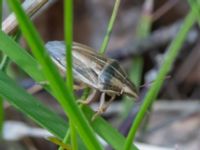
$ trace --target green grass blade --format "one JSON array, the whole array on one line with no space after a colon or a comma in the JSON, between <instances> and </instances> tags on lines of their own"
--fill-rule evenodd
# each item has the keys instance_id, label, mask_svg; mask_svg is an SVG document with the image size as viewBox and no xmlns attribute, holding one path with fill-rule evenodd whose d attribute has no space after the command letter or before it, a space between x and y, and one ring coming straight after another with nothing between
<instances>
[{"instance_id":1,"label":"green grass blade","mask_svg":"<svg viewBox=\"0 0 200 150\"><path fill-rule=\"evenodd\" d=\"M9 59L7 55L3 55L2 62L1 60L0 66L0 70L4 71L5 73L8 63L9 65Z\"/></svg>"},{"instance_id":2,"label":"green grass blade","mask_svg":"<svg viewBox=\"0 0 200 150\"><path fill-rule=\"evenodd\" d=\"M110 37L110 36L112 32L113 26L116 19L117 13L120 5L120 1L122 0L115 0L115 3L113 11L110 19L109 22L105 37L104 38L101 46L100 51L101 54L105 53L107 47Z\"/></svg>"},{"instance_id":3,"label":"green grass blade","mask_svg":"<svg viewBox=\"0 0 200 150\"><path fill-rule=\"evenodd\" d=\"M2 133L4 118L4 112L3 103L3 99L4 98L0 97L0 138L2 134ZM4 1L0 0L0 30L2 30L2 10L3 6L2 8L3 4L3 2ZM2 62L0 62L0 66L2 66Z\"/></svg>"},{"instance_id":4,"label":"green grass blade","mask_svg":"<svg viewBox=\"0 0 200 150\"><path fill-rule=\"evenodd\" d=\"M126 150L130 149L130 147L134 139L136 133L141 122L144 117L145 113L147 112L148 108L156 97L162 84L165 79L165 77L170 70L175 60L175 59L179 52L181 47L183 44L188 32L193 25L196 20L197 15L196 12L192 11L187 15L187 16L179 32L176 37L171 44L167 53L165 59L161 68L154 83L151 87L147 94L141 107L139 112L138 113L129 133L125 144L123 149Z\"/></svg>"},{"instance_id":5,"label":"green grass blade","mask_svg":"<svg viewBox=\"0 0 200 150\"><path fill-rule=\"evenodd\" d=\"M0 96L4 97L9 103L27 115L33 120L40 125L45 128L56 136L61 139L63 138L68 127L68 125L66 121L65 121L60 117L52 110L48 108L37 99L32 96L29 94L23 89L13 81L4 73L0 70Z\"/></svg>"},{"instance_id":6,"label":"green grass blade","mask_svg":"<svg viewBox=\"0 0 200 150\"><path fill-rule=\"evenodd\" d=\"M41 65L41 70L44 74L48 81L50 86L56 97L59 102L63 108L65 112L76 127L76 128L84 142L88 148L89 149L94 149L101 150L102 148L97 139L93 131L82 112L81 111L78 107L74 100L73 95L70 91L65 85L57 70L53 64L46 51L43 45L43 43L40 37L36 31L34 27L29 18L28 18L17 0L8 0L9 4L9 5L15 13L16 16L21 30L28 43L29 44L34 55L38 61Z\"/></svg>"},{"instance_id":7,"label":"green grass blade","mask_svg":"<svg viewBox=\"0 0 200 150\"><path fill-rule=\"evenodd\" d=\"M3 127L4 119L4 105L3 107L4 102L2 97L0 95L0 139L1 141Z\"/></svg>"},{"instance_id":8,"label":"green grass blade","mask_svg":"<svg viewBox=\"0 0 200 150\"><path fill-rule=\"evenodd\" d=\"M22 48L11 38L3 32L1 30L0 32L0 51L1 51L5 54L20 67L30 76L36 81L38 82L42 82L45 80L44 76L39 69L39 65L35 59Z\"/></svg>"},{"instance_id":9,"label":"green grass blade","mask_svg":"<svg viewBox=\"0 0 200 150\"><path fill-rule=\"evenodd\" d=\"M2 23L3 9L3 0L0 0L0 28L2 31Z\"/></svg>"},{"instance_id":10,"label":"green grass blade","mask_svg":"<svg viewBox=\"0 0 200 150\"><path fill-rule=\"evenodd\" d=\"M200 16L200 0L188 0L189 4L191 8L192 9L194 10L192 11L196 11ZM198 24L200 27L200 19L198 16L197 22L198 20Z\"/></svg>"},{"instance_id":11,"label":"green grass blade","mask_svg":"<svg viewBox=\"0 0 200 150\"><path fill-rule=\"evenodd\" d=\"M66 84L71 92L73 93L73 74L72 70L73 66L72 67L73 62L72 57L72 48L73 30L73 0L64 0L64 33L65 37L66 53L66 65ZM75 150L79 149L78 148L76 133L76 130L74 125L72 121L71 120L69 124L70 126L70 133L72 149ZM68 135L68 130L66 134L66 135L63 141L63 143L66 143L65 139L67 139ZM60 147L59 150L64 148Z\"/></svg>"},{"instance_id":12,"label":"green grass blade","mask_svg":"<svg viewBox=\"0 0 200 150\"><path fill-rule=\"evenodd\" d=\"M67 60L66 65L67 63L66 68L67 66L66 70L67 84L71 91L73 91L73 78L72 67L73 69L72 64L72 47L73 31L73 3L72 5L73 1L71 0L64 0L64 33L65 37L66 53L66 62Z\"/></svg>"},{"instance_id":13,"label":"green grass blade","mask_svg":"<svg viewBox=\"0 0 200 150\"><path fill-rule=\"evenodd\" d=\"M118 150L122 150L123 146L125 142L125 137L122 135L114 128L109 124L102 118L100 116L95 119L95 120L90 122L93 127L98 134L107 142L111 145L113 149ZM91 119L94 114L91 109L85 106L82 107L82 108L88 119L88 120L92 120ZM133 145L132 145L130 149L131 150L137 150L137 147Z\"/></svg>"}]
</instances>

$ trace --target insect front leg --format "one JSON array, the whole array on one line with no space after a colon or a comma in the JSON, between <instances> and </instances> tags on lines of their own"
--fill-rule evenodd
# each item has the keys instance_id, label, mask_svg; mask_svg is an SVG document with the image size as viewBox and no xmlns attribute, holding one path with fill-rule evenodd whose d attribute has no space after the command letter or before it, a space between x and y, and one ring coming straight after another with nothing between
<instances>
[{"instance_id":1,"label":"insect front leg","mask_svg":"<svg viewBox=\"0 0 200 150\"><path fill-rule=\"evenodd\" d=\"M102 93L100 100L100 104L98 108L98 111L96 112L92 118L92 120L95 120L96 117L101 114L105 112L115 98L116 96L115 95L111 96L111 97L108 102L105 102L105 97L106 93Z\"/></svg>"},{"instance_id":2,"label":"insect front leg","mask_svg":"<svg viewBox=\"0 0 200 150\"><path fill-rule=\"evenodd\" d=\"M106 104L105 102L103 106L102 107L103 111L105 112L109 106L110 106L114 99L115 99L116 95L112 95L110 99Z\"/></svg>"},{"instance_id":3,"label":"insect front leg","mask_svg":"<svg viewBox=\"0 0 200 150\"><path fill-rule=\"evenodd\" d=\"M93 91L90 95L86 100L79 100L78 103L85 104L87 105L95 101L96 99L97 101L97 99L100 95L100 91L99 91L95 89L94 91L93 89Z\"/></svg>"}]
</instances>

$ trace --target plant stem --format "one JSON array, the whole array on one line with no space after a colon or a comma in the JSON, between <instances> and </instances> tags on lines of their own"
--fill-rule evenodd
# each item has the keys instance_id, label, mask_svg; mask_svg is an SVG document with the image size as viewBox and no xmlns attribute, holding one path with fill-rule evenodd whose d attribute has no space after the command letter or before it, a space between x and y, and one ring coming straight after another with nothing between
<instances>
[{"instance_id":1,"label":"plant stem","mask_svg":"<svg viewBox=\"0 0 200 150\"><path fill-rule=\"evenodd\" d=\"M191 8L192 9L198 13L199 16L200 14L200 0L188 0L189 4ZM200 25L200 19L198 16L197 20L199 27Z\"/></svg>"},{"instance_id":2,"label":"plant stem","mask_svg":"<svg viewBox=\"0 0 200 150\"><path fill-rule=\"evenodd\" d=\"M3 9L3 0L0 0L0 28L2 31L2 23Z\"/></svg>"},{"instance_id":3,"label":"plant stem","mask_svg":"<svg viewBox=\"0 0 200 150\"><path fill-rule=\"evenodd\" d=\"M2 137L2 133L4 120L4 110L3 103L3 99L4 98L0 97L0 137ZM3 4L3 2L4 1L0 0L0 30L2 30L2 12L3 12L2 10L3 6L2 8ZM5 58L3 57L1 62L0 65L0 71L3 67L3 66Z\"/></svg>"},{"instance_id":4,"label":"plant stem","mask_svg":"<svg viewBox=\"0 0 200 150\"><path fill-rule=\"evenodd\" d=\"M133 123L130 131L127 138L123 149L125 150L129 150L135 137L136 132L142 121L148 108L152 103L154 99L155 99L167 74L170 70L171 69L176 57L177 56L184 41L186 37L188 32L196 20L197 15L195 11L191 11L187 16L179 32L176 37L171 44L168 49L168 51L162 66L158 74L154 84L153 84L148 92L140 109L140 110L137 115L136 118Z\"/></svg>"},{"instance_id":5,"label":"plant stem","mask_svg":"<svg viewBox=\"0 0 200 150\"><path fill-rule=\"evenodd\" d=\"M4 73L6 69L9 62L9 59L7 55L3 55L3 56L0 66L0 70L4 71Z\"/></svg>"},{"instance_id":6,"label":"plant stem","mask_svg":"<svg viewBox=\"0 0 200 150\"><path fill-rule=\"evenodd\" d=\"M64 0L64 32L66 48L66 78L67 85L71 91L72 93L73 89L73 81L72 64L72 47L73 31L73 0Z\"/></svg>"},{"instance_id":7,"label":"plant stem","mask_svg":"<svg viewBox=\"0 0 200 150\"><path fill-rule=\"evenodd\" d=\"M72 70L73 66L72 53L72 48L73 30L73 0L65 0L64 3L64 32L65 36L66 54L66 83L69 88L71 92L72 94L73 92L73 74ZM76 135L76 132L75 127L72 121L70 120L69 119L70 130L72 149L75 150L78 148L77 139L75 135ZM68 132L67 130L66 139L68 136ZM64 140L63 142L65 142Z\"/></svg>"},{"instance_id":8,"label":"plant stem","mask_svg":"<svg viewBox=\"0 0 200 150\"><path fill-rule=\"evenodd\" d=\"M62 142L65 144L68 143L70 135L70 130L68 129L66 134L65 135L65 136ZM59 146L58 150L63 150L63 147L61 146ZM69 124L69 126L70 126L70 125Z\"/></svg>"},{"instance_id":9,"label":"plant stem","mask_svg":"<svg viewBox=\"0 0 200 150\"><path fill-rule=\"evenodd\" d=\"M100 53L103 54L105 53L107 47L110 37L113 27L114 23L116 19L117 14L120 4L120 0L116 0L115 3L111 17L109 21L108 27L106 33L106 34L103 41L100 49Z\"/></svg>"},{"instance_id":10,"label":"plant stem","mask_svg":"<svg viewBox=\"0 0 200 150\"><path fill-rule=\"evenodd\" d=\"M71 121L70 122L70 131L71 141L72 149L74 150L78 150L77 136L75 127Z\"/></svg>"},{"instance_id":11,"label":"plant stem","mask_svg":"<svg viewBox=\"0 0 200 150\"><path fill-rule=\"evenodd\" d=\"M0 95L0 138L1 140L3 128L4 118L4 110L3 103L4 105L3 100L3 99Z\"/></svg>"}]
</instances>

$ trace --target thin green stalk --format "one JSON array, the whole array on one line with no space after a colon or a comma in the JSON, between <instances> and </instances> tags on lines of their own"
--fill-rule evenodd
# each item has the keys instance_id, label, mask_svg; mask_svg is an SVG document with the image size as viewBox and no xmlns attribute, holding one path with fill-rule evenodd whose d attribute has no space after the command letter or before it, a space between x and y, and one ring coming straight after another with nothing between
<instances>
[{"instance_id":1,"label":"thin green stalk","mask_svg":"<svg viewBox=\"0 0 200 150\"><path fill-rule=\"evenodd\" d=\"M144 38L148 36L150 32L152 24L152 17L153 5L154 1L153 0L149 1L150 0L145 0L144 2L142 14L139 22L137 26L137 33L136 33L138 38Z\"/></svg>"},{"instance_id":2,"label":"thin green stalk","mask_svg":"<svg viewBox=\"0 0 200 150\"><path fill-rule=\"evenodd\" d=\"M136 35L138 39L142 39L148 36L150 32L152 24L152 20L151 16L153 8L153 1L145 0L144 2L142 11L140 19L137 25L136 34ZM133 61L131 66L131 70L129 73L129 77L132 82L137 86L135 87L139 87L141 81L143 65L143 60L142 56L135 56L134 58L133 56ZM126 118L134 104L134 103L133 99L132 102L129 97L125 96L124 97L124 108L125 108L123 113L122 114L122 119Z\"/></svg>"},{"instance_id":3,"label":"thin green stalk","mask_svg":"<svg viewBox=\"0 0 200 150\"><path fill-rule=\"evenodd\" d=\"M197 12L200 16L200 0L188 0L189 4L192 10L193 9L194 11L198 11ZM199 27L200 25L200 19L198 16L198 21L197 19L198 22Z\"/></svg>"},{"instance_id":4,"label":"thin green stalk","mask_svg":"<svg viewBox=\"0 0 200 150\"><path fill-rule=\"evenodd\" d=\"M4 98L0 97L0 136L1 138L3 128L4 118L4 112L3 103L3 99ZM2 30L2 12L3 12L2 10L3 6L2 8L3 4L3 0L0 0L0 30ZM3 64L5 60L4 56L3 58L0 65L0 71L2 68Z\"/></svg>"},{"instance_id":5,"label":"thin green stalk","mask_svg":"<svg viewBox=\"0 0 200 150\"><path fill-rule=\"evenodd\" d=\"M2 31L2 23L3 9L3 0L0 0L0 28Z\"/></svg>"},{"instance_id":6,"label":"thin green stalk","mask_svg":"<svg viewBox=\"0 0 200 150\"><path fill-rule=\"evenodd\" d=\"M65 136L62 142L65 144L68 143L70 136L70 130L68 129L66 134L65 135ZM58 150L63 150L63 147L61 146L59 146ZM69 124L69 126L70 126L70 125Z\"/></svg>"},{"instance_id":7,"label":"thin green stalk","mask_svg":"<svg viewBox=\"0 0 200 150\"><path fill-rule=\"evenodd\" d=\"M153 101L156 97L167 74L170 70L171 69L176 57L178 54L182 45L183 44L188 32L193 25L196 20L197 15L195 11L191 11L187 16L179 32L176 37L171 44L169 48L162 66L158 74L154 84L153 84L148 92L140 109L140 110L137 115L136 118L133 123L130 131L127 138L123 149L125 150L129 150L135 137L135 135L147 111L149 106L151 105Z\"/></svg>"},{"instance_id":8,"label":"thin green stalk","mask_svg":"<svg viewBox=\"0 0 200 150\"><path fill-rule=\"evenodd\" d=\"M4 73L6 69L8 64L9 64L9 59L7 55L3 55L3 56L0 66L0 70L4 71Z\"/></svg>"},{"instance_id":9,"label":"thin green stalk","mask_svg":"<svg viewBox=\"0 0 200 150\"><path fill-rule=\"evenodd\" d=\"M103 42L100 49L100 53L103 54L105 53L107 47L110 37L113 27L114 23L116 19L117 14L120 4L120 0L116 0L115 3L111 17L109 22L105 37L104 38Z\"/></svg>"},{"instance_id":10,"label":"thin green stalk","mask_svg":"<svg viewBox=\"0 0 200 150\"><path fill-rule=\"evenodd\" d=\"M32 50L32 52L37 59L41 66L39 66L40 69L48 80L50 86L57 99L63 108L63 109L75 126L85 144L87 148L93 150L93 149L100 150L102 149L102 147L99 143L92 128L91 127L82 112L78 107L74 100L73 94L70 92L69 88L66 88L66 87L56 68L46 51L44 47L44 45L40 37L36 31L32 23L23 10L18 0L8 0L9 5L15 13L16 16L21 30Z\"/></svg>"},{"instance_id":11,"label":"thin green stalk","mask_svg":"<svg viewBox=\"0 0 200 150\"><path fill-rule=\"evenodd\" d=\"M0 95L0 140L2 136L3 125L4 121L4 108L3 103L3 99Z\"/></svg>"},{"instance_id":12,"label":"thin green stalk","mask_svg":"<svg viewBox=\"0 0 200 150\"><path fill-rule=\"evenodd\" d=\"M72 64L72 47L73 31L73 0L65 0L64 3L64 32L66 48L66 75L67 79L66 77L67 84L71 91L73 91L73 81Z\"/></svg>"},{"instance_id":13,"label":"thin green stalk","mask_svg":"<svg viewBox=\"0 0 200 150\"><path fill-rule=\"evenodd\" d=\"M73 92L73 74L72 69L73 65L72 54L72 50L73 32L73 0L65 0L64 3L64 33L65 37L66 53L66 78L66 83L69 88L71 92L72 94ZM74 125L70 119L69 123L70 127L70 130L72 149L76 150L78 146L77 141L76 135L76 131ZM66 134L66 139L68 136L68 131ZM64 140L63 142L65 142Z\"/></svg>"},{"instance_id":14,"label":"thin green stalk","mask_svg":"<svg viewBox=\"0 0 200 150\"><path fill-rule=\"evenodd\" d=\"M64 138L62 141L62 143L66 144L69 143L69 138L71 138L71 146L73 150L78 150L78 145L77 138L76 134L77 136L75 127L72 122L73 121L69 121L69 129L68 129ZM64 150L64 149L61 144L58 149L59 150Z\"/></svg>"},{"instance_id":15,"label":"thin green stalk","mask_svg":"<svg viewBox=\"0 0 200 150\"><path fill-rule=\"evenodd\" d=\"M78 150L77 136L75 127L71 121L70 122L70 131L71 141L71 145L73 150Z\"/></svg>"},{"instance_id":16,"label":"thin green stalk","mask_svg":"<svg viewBox=\"0 0 200 150\"><path fill-rule=\"evenodd\" d=\"M137 26L137 38L139 39L143 39L147 37L150 33L152 25L152 16L154 4L154 0L145 0L143 6L142 14L139 22ZM142 123L140 127L141 131L141 133L142 135L145 131L148 125L149 116L147 116L143 122L143 125ZM135 58L138 58L142 60L144 59L140 56L136 56ZM151 106L149 106L149 111L151 108ZM133 70L136 68L132 68ZM140 64L142 62L141 60Z\"/></svg>"}]
</instances>

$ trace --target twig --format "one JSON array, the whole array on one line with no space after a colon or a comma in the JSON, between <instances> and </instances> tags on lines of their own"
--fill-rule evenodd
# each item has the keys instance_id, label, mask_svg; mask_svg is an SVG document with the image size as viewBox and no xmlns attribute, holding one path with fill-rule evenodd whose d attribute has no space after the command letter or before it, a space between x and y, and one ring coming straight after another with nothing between
<instances>
[{"instance_id":1,"label":"twig","mask_svg":"<svg viewBox=\"0 0 200 150\"><path fill-rule=\"evenodd\" d=\"M31 16L35 17L36 13L38 15L42 11L47 8L55 2L57 1L55 0L25 0L23 4L22 5L23 9L24 9L28 16L33 17ZM2 26L2 31L4 31L6 33L11 35L15 33L18 27L18 23L14 14L15 13L12 13L3 21ZM43 88L39 85L36 85L27 90L32 94L33 94L41 90Z\"/></svg>"},{"instance_id":2,"label":"twig","mask_svg":"<svg viewBox=\"0 0 200 150\"><path fill-rule=\"evenodd\" d=\"M26 0L22 5L23 9L24 9L28 16L32 16L34 14L43 6L49 1L47 0ZM16 29L17 29L18 25L15 15L13 13L7 17L3 22L2 25L2 29L5 33L10 34L11 34L15 33Z\"/></svg>"},{"instance_id":3,"label":"twig","mask_svg":"<svg viewBox=\"0 0 200 150\"><path fill-rule=\"evenodd\" d=\"M178 0L169 0L171 1L166 1L166 3L157 10L152 16L152 20L155 21L158 19L171 9L175 6L176 6L176 4L180 1Z\"/></svg>"}]
</instances>

